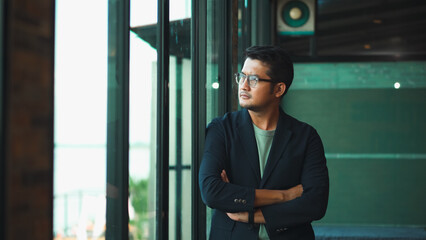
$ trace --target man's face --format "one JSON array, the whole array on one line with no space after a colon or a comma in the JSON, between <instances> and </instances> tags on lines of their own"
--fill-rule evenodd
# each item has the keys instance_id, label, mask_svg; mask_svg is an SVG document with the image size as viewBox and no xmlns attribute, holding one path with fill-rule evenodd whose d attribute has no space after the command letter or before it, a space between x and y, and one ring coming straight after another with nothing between
<instances>
[{"instance_id":1,"label":"man's face","mask_svg":"<svg viewBox=\"0 0 426 240\"><path fill-rule=\"evenodd\" d=\"M239 85L239 89L238 93L240 106L247 109L255 111L263 110L271 105L271 104L276 98L272 92L271 94L271 82L261 81L257 83L256 87L250 87L247 80L245 80L244 83ZM271 79L266 73L269 69L269 67L259 60L247 58L244 64L242 71L245 75L255 75L262 79Z\"/></svg>"}]
</instances>

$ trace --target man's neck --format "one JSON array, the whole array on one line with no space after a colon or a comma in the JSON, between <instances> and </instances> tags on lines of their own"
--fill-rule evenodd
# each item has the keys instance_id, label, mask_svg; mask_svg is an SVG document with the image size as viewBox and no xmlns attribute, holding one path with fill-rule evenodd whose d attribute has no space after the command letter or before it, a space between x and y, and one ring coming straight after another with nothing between
<instances>
[{"instance_id":1,"label":"man's neck","mask_svg":"<svg viewBox=\"0 0 426 240\"><path fill-rule=\"evenodd\" d=\"M279 117L279 107L277 106L278 107L265 111L256 111L248 110L249 113L254 124L259 128L265 130L272 130L276 129Z\"/></svg>"}]
</instances>

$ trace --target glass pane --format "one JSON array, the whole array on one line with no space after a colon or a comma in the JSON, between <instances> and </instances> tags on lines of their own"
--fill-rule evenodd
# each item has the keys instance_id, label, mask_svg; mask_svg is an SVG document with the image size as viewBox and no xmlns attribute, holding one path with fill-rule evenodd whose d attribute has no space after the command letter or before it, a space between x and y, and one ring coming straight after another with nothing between
<instances>
[{"instance_id":1,"label":"glass pane","mask_svg":"<svg viewBox=\"0 0 426 240\"><path fill-rule=\"evenodd\" d=\"M330 200L326 215L319 223L325 224L388 225L420 226L425 224L424 218L426 195L418 193L417 189L424 189L426 181L425 169L426 151L426 113L422 109L426 109L426 62L375 62L373 63L334 63L312 64L295 64L295 78L290 90L283 100L284 108L288 113L303 121L307 121L316 128L323 141L330 174ZM406 194L402 195L393 194L400 189L405 189ZM403 209L399 208L401 202L409 203Z\"/></svg>"},{"instance_id":2,"label":"glass pane","mask_svg":"<svg viewBox=\"0 0 426 240\"><path fill-rule=\"evenodd\" d=\"M156 184L156 126L157 118L156 114L157 98L157 63L156 38L157 30L156 26L157 20L157 1L130 0L130 24L131 28L130 37L130 70L129 74L130 82L130 110L129 141L130 146L129 153L129 228L131 239L140 240L155 239L155 235Z\"/></svg>"},{"instance_id":3,"label":"glass pane","mask_svg":"<svg viewBox=\"0 0 426 240\"><path fill-rule=\"evenodd\" d=\"M225 40L220 38L221 20L218 16L221 9L219 5L221 1L207 0L207 36L206 38L207 42L206 47L207 45L206 54L207 52L206 63L206 126L214 118L220 114L219 105L220 97L219 99L220 88L224 86L225 81L219 81L219 62L220 42ZM206 232L207 240L210 232L212 209L206 206Z\"/></svg>"},{"instance_id":4,"label":"glass pane","mask_svg":"<svg viewBox=\"0 0 426 240\"><path fill-rule=\"evenodd\" d=\"M169 185L170 190L169 201L169 239L174 240L187 239L191 239L191 153L192 143L191 139L192 133L191 125L192 103L191 98L192 94L191 89L192 82L191 75L191 17L191 0L170 0L170 68L169 74L170 84L170 123L169 142L170 146L169 155L170 166Z\"/></svg>"},{"instance_id":5,"label":"glass pane","mask_svg":"<svg viewBox=\"0 0 426 240\"><path fill-rule=\"evenodd\" d=\"M219 55L219 47L220 41L224 41L223 39L219 39L220 33L219 34L220 19L217 18L217 12L221 10L219 6L220 1L207 0L207 38L206 51L207 55L206 60L207 64L206 69L206 107L206 124L210 122L214 117L218 116L219 112L219 108L218 104L219 100L219 90L222 84L226 84L223 82L219 82L219 61L218 63ZM209 226L208 221L206 226Z\"/></svg>"},{"instance_id":6,"label":"glass pane","mask_svg":"<svg viewBox=\"0 0 426 240\"><path fill-rule=\"evenodd\" d=\"M106 138L107 70L107 2L102 0L85 1L81 0L74 1L56 0L55 41L55 77L54 156L54 239L103 239L105 223L105 194L106 164L105 160Z\"/></svg>"}]
</instances>

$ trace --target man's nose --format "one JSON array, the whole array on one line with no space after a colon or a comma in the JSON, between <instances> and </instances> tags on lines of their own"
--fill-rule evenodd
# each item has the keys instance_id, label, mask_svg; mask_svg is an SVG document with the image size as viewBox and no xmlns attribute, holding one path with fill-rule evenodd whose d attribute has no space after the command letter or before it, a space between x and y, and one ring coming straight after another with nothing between
<instances>
[{"instance_id":1,"label":"man's nose","mask_svg":"<svg viewBox=\"0 0 426 240\"><path fill-rule=\"evenodd\" d=\"M243 84L240 84L240 89L245 89L246 90L250 88L248 78L244 78Z\"/></svg>"}]
</instances>

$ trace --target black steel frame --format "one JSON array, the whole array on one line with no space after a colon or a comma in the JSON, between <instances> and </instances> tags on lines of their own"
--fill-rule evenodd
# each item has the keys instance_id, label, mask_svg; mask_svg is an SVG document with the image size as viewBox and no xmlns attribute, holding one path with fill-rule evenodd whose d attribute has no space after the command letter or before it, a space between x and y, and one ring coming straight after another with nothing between
<instances>
[{"instance_id":1,"label":"black steel frame","mask_svg":"<svg viewBox=\"0 0 426 240\"><path fill-rule=\"evenodd\" d=\"M191 43L192 69L192 109L196 113L192 115L192 142L194 143L192 149L192 171L191 175L192 181L192 206L191 213L192 217L191 226L191 235L193 240L202 240L206 239L206 208L201 199L198 181L198 171L201 163L204 143L206 120L206 90L205 86L206 82L206 37L207 7L206 0L197 1L193 0L192 5L191 31L192 33Z\"/></svg>"},{"instance_id":2,"label":"black steel frame","mask_svg":"<svg viewBox=\"0 0 426 240\"><path fill-rule=\"evenodd\" d=\"M156 239L168 239L169 233L168 220L169 222L169 87L169 37L170 33L169 26L169 0L158 0L157 49L158 58L157 59L157 79L158 83L157 88L157 157L157 187L156 196L157 200L156 209Z\"/></svg>"},{"instance_id":3,"label":"black steel frame","mask_svg":"<svg viewBox=\"0 0 426 240\"><path fill-rule=\"evenodd\" d=\"M129 42L130 6L129 0L110 0L109 3L108 46L108 102L107 116L108 120L107 129L107 197L106 220L106 239L113 240L128 239L128 195L129 175L128 171L129 165Z\"/></svg>"}]
</instances>

